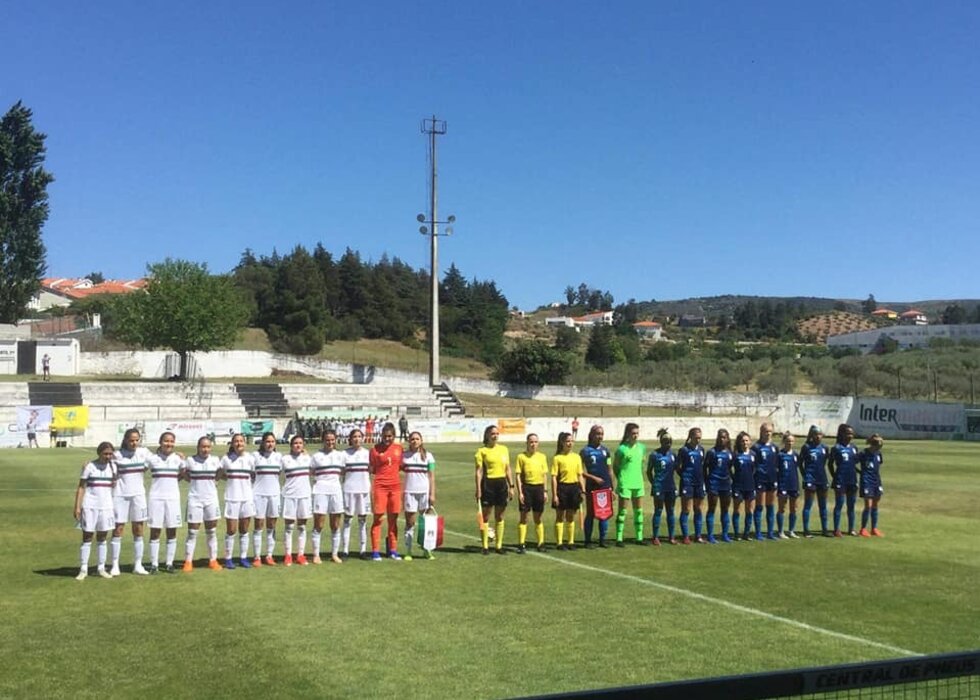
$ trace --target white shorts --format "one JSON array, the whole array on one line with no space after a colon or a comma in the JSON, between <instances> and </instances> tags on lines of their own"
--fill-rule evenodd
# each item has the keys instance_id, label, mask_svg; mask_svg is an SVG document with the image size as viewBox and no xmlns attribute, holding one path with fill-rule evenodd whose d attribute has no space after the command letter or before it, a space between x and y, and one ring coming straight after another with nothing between
<instances>
[{"instance_id":1,"label":"white shorts","mask_svg":"<svg viewBox=\"0 0 980 700\"><path fill-rule=\"evenodd\" d=\"M211 501L203 501L196 498L188 498L186 519L188 523L199 524L197 523L216 521L219 517L219 504L217 500Z\"/></svg>"},{"instance_id":2,"label":"white shorts","mask_svg":"<svg viewBox=\"0 0 980 700\"><path fill-rule=\"evenodd\" d=\"M415 513L427 511L429 507L429 497L428 492L415 493L405 492L403 497L404 505L404 511L407 513Z\"/></svg>"},{"instance_id":3,"label":"white shorts","mask_svg":"<svg viewBox=\"0 0 980 700\"><path fill-rule=\"evenodd\" d=\"M280 517L280 496L254 495L255 517L260 519L275 518Z\"/></svg>"},{"instance_id":4,"label":"white shorts","mask_svg":"<svg viewBox=\"0 0 980 700\"><path fill-rule=\"evenodd\" d=\"M139 523L147 521L147 507L145 495L142 494L134 496L118 496L113 498L114 506L114 517L116 525L125 524L129 522Z\"/></svg>"},{"instance_id":5,"label":"white shorts","mask_svg":"<svg viewBox=\"0 0 980 700\"><path fill-rule=\"evenodd\" d=\"M115 520L112 508L101 509L95 508L81 508L80 521L81 528L85 533L99 532L103 532L111 530L115 527Z\"/></svg>"},{"instance_id":6,"label":"white shorts","mask_svg":"<svg viewBox=\"0 0 980 700\"><path fill-rule=\"evenodd\" d=\"M308 519L312 513L311 497L301 497L297 498L289 497L283 497L283 519L300 520Z\"/></svg>"},{"instance_id":7,"label":"white shorts","mask_svg":"<svg viewBox=\"0 0 980 700\"><path fill-rule=\"evenodd\" d=\"M313 494L313 512L316 514L338 514L344 512L344 502L342 494Z\"/></svg>"},{"instance_id":8,"label":"white shorts","mask_svg":"<svg viewBox=\"0 0 980 700\"><path fill-rule=\"evenodd\" d=\"M149 523L150 527L155 529L166 528L174 528L179 527L182 523L179 501L171 499L151 499L149 503Z\"/></svg>"},{"instance_id":9,"label":"white shorts","mask_svg":"<svg viewBox=\"0 0 980 700\"><path fill-rule=\"evenodd\" d=\"M225 501L224 518L231 520L236 520L250 518L255 515L255 503L252 501Z\"/></svg>"},{"instance_id":10,"label":"white shorts","mask_svg":"<svg viewBox=\"0 0 980 700\"><path fill-rule=\"evenodd\" d=\"M366 516L372 512L371 505L370 494L365 492L360 493L344 493L344 511L347 516Z\"/></svg>"}]
</instances>

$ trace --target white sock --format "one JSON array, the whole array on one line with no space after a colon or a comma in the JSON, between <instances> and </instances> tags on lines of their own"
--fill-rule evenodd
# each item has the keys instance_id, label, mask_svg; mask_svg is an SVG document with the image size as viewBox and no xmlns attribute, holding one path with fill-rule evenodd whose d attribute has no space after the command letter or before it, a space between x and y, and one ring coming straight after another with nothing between
<instances>
[{"instance_id":1,"label":"white sock","mask_svg":"<svg viewBox=\"0 0 980 700\"><path fill-rule=\"evenodd\" d=\"M341 538L341 531L338 529L332 531L331 540L332 538L332 556L336 556L339 550Z\"/></svg>"},{"instance_id":2,"label":"white sock","mask_svg":"<svg viewBox=\"0 0 980 700\"><path fill-rule=\"evenodd\" d=\"M87 542L82 542L80 549L80 571L87 571L90 557L91 547L91 541Z\"/></svg>"},{"instance_id":3,"label":"white sock","mask_svg":"<svg viewBox=\"0 0 980 700\"><path fill-rule=\"evenodd\" d=\"M256 557L261 557L263 553L263 546L262 530L256 528L253 532L253 546L254 552Z\"/></svg>"},{"instance_id":4,"label":"white sock","mask_svg":"<svg viewBox=\"0 0 980 700\"><path fill-rule=\"evenodd\" d=\"M241 551L240 555L242 559L248 559L249 537L248 532L244 532L240 534L240 547Z\"/></svg>"},{"instance_id":5,"label":"white sock","mask_svg":"<svg viewBox=\"0 0 980 700\"><path fill-rule=\"evenodd\" d=\"M159 554L160 546L159 539L150 539L150 558L151 566L158 567L159 559Z\"/></svg>"},{"instance_id":6,"label":"white sock","mask_svg":"<svg viewBox=\"0 0 980 700\"><path fill-rule=\"evenodd\" d=\"M225 558L230 560L233 556L234 546L234 535L226 534L225 541Z\"/></svg>"},{"instance_id":7,"label":"white sock","mask_svg":"<svg viewBox=\"0 0 980 700\"><path fill-rule=\"evenodd\" d=\"M288 523L285 525L284 538L284 552L286 556L291 556L292 552L292 538L294 527L294 523Z\"/></svg>"},{"instance_id":8,"label":"white sock","mask_svg":"<svg viewBox=\"0 0 980 700\"><path fill-rule=\"evenodd\" d=\"M275 547L275 529L266 529L266 556L273 556Z\"/></svg>"},{"instance_id":9,"label":"white sock","mask_svg":"<svg viewBox=\"0 0 980 700\"><path fill-rule=\"evenodd\" d=\"M301 555L305 553L306 537L306 525L301 523L298 527L298 541L297 552Z\"/></svg>"},{"instance_id":10,"label":"white sock","mask_svg":"<svg viewBox=\"0 0 980 700\"><path fill-rule=\"evenodd\" d=\"M142 536L134 538L134 561L137 566L142 566L142 562L144 553L144 541Z\"/></svg>"},{"instance_id":11,"label":"white sock","mask_svg":"<svg viewBox=\"0 0 980 700\"><path fill-rule=\"evenodd\" d=\"M218 547L217 545L216 528L206 529L207 544L209 557L209 560L215 560L217 557L217 551Z\"/></svg>"},{"instance_id":12,"label":"white sock","mask_svg":"<svg viewBox=\"0 0 980 700\"><path fill-rule=\"evenodd\" d=\"M192 561L195 550L198 531L197 529L188 529L185 545L185 559Z\"/></svg>"},{"instance_id":13,"label":"white sock","mask_svg":"<svg viewBox=\"0 0 980 700\"><path fill-rule=\"evenodd\" d=\"M321 544L321 540L322 534L321 530L313 529L312 536L313 556L319 556L320 552Z\"/></svg>"},{"instance_id":14,"label":"white sock","mask_svg":"<svg viewBox=\"0 0 980 700\"><path fill-rule=\"evenodd\" d=\"M172 566L175 558L177 546L177 541L176 537L167 540L166 545L166 566Z\"/></svg>"},{"instance_id":15,"label":"white sock","mask_svg":"<svg viewBox=\"0 0 980 700\"><path fill-rule=\"evenodd\" d=\"M348 554L350 545L351 527L352 523L350 517L345 517L343 524L342 534L343 548L344 554Z\"/></svg>"},{"instance_id":16,"label":"white sock","mask_svg":"<svg viewBox=\"0 0 980 700\"><path fill-rule=\"evenodd\" d=\"M111 541L112 563L114 567L118 567L119 563L121 547L122 537L120 536L114 536Z\"/></svg>"},{"instance_id":17,"label":"white sock","mask_svg":"<svg viewBox=\"0 0 980 700\"><path fill-rule=\"evenodd\" d=\"M360 553L365 553L367 549L367 527L366 516L359 516L359 525L360 549Z\"/></svg>"},{"instance_id":18,"label":"white sock","mask_svg":"<svg viewBox=\"0 0 980 700\"><path fill-rule=\"evenodd\" d=\"M404 534L407 553L411 554L414 536L414 526L406 529Z\"/></svg>"},{"instance_id":19,"label":"white sock","mask_svg":"<svg viewBox=\"0 0 980 700\"><path fill-rule=\"evenodd\" d=\"M101 570L105 568L106 559L107 557L107 542L104 540L97 542L97 555L98 569Z\"/></svg>"}]
</instances>

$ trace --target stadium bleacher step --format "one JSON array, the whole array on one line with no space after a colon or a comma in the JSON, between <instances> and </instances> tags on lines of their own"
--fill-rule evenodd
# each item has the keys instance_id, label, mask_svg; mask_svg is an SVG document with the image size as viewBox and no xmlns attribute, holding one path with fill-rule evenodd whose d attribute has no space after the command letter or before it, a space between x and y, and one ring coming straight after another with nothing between
<instances>
[{"instance_id":1,"label":"stadium bleacher step","mask_svg":"<svg viewBox=\"0 0 980 700\"><path fill-rule=\"evenodd\" d=\"M284 417L291 416L294 412L278 384L255 384L235 383L234 388L245 408L248 417Z\"/></svg>"},{"instance_id":2,"label":"stadium bleacher step","mask_svg":"<svg viewBox=\"0 0 980 700\"><path fill-rule=\"evenodd\" d=\"M78 406L83 405L83 401L80 383L39 382L29 382L28 385L30 405L41 406Z\"/></svg>"},{"instance_id":3,"label":"stadium bleacher step","mask_svg":"<svg viewBox=\"0 0 980 700\"><path fill-rule=\"evenodd\" d=\"M444 381L440 385L432 387L432 392L440 404L443 415L450 417L465 416L465 410L462 404Z\"/></svg>"}]
</instances>

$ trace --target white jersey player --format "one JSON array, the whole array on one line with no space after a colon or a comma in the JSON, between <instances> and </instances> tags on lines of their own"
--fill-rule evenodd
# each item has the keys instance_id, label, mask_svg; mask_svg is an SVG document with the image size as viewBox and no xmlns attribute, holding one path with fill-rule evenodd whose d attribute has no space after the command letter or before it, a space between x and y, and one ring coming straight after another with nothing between
<instances>
[{"instance_id":1,"label":"white jersey player","mask_svg":"<svg viewBox=\"0 0 980 700\"><path fill-rule=\"evenodd\" d=\"M337 434L329 429L323 432L323 448L312 456L314 472L313 498L314 528L313 534L314 564L321 563L320 553L321 535L325 519L329 516L332 539L331 560L336 563L342 562L339 556L341 529L341 519L344 511L342 478L346 455L344 451L336 449L337 443Z\"/></svg>"},{"instance_id":2,"label":"white jersey player","mask_svg":"<svg viewBox=\"0 0 980 700\"><path fill-rule=\"evenodd\" d=\"M185 546L185 559L182 569L186 573L193 571L193 557L198 533L202 523L205 527L209 557L209 568L213 569L220 568L216 559L216 526L220 511L216 481L220 464L218 459L212 453L212 441L207 437L201 437L197 444L197 453L185 461L183 477L189 481L186 515L188 530Z\"/></svg>"},{"instance_id":3,"label":"white jersey player","mask_svg":"<svg viewBox=\"0 0 980 700\"><path fill-rule=\"evenodd\" d=\"M303 566L308 564L304 551L306 542L306 522L312 513L312 492L311 488L312 458L305 451L305 443L302 436L296 434L290 441L290 454L282 458L284 478L283 494L284 544L285 548L284 565L289 566L293 564L292 549L292 534L295 526L297 533L298 554L295 562Z\"/></svg>"},{"instance_id":4,"label":"white jersey player","mask_svg":"<svg viewBox=\"0 0 980 700\"><path fill-rule=\"evenodd\" d=\"M97 449L97 459L84 465L80 474L74 505L74 516L82 530L82 541L80 549L80 569L76 579L83 580L87 577L93 532L98 542L98 575L104 578L111 578L111 574L105 570L107 551L106 537L114 527L113 489L116 479L116 475L113 462L114 448L110 442L102 442Z\"/></svg>"},{"instance_id":5,"label":"white jersey player","mask_svg":"<svg viewBox=\"0 0 980 700\"><path fill-rule=\"evenodd\" d=\"M410 561L417 517L418 512L422 513L435 506L435 459L432 453L425 449L421 435L417 430L409 434L409 450L404 453L401 467L406 475L404 487L404 505L406 525L405 534L406 554L404 559ZM427 559L435 558L429 550L423 550Z\"/></svg>"},{"instance_id":6,"label":"white jersey player","mask_svg":"<svg viewBox=\"0 0 980 700\"><path fill-rule=\"evenodd\" d=\"M175 451L175 435L169 431L161 434L157 452L148 459L151 477L149 496L150 556L151 564L148 572L153 575L158 571L161 529L166 529L167 539L165 566L168 573L174 573L173 563L176 553L176 530L182 524L179 487L178 481L183 471L183 457Z\"/></svg>"},{"instance_id":7,"label":"white jersey player","mask_svg":"<svg viewBox=\"0 0 980 700\"><path fill-rule=\"evenodd\" d=\"M275 531L277 520L280 514L281 491L282 455L276 451L276 439L273 433L267 432L263 434L259 451L253 454L255 475L253 490L256 511L253 533L254 550L256 558L262 558L262 528L266 527L266 551L264 563L269 566L274 566Z\"/></svg>"},{"instance_id":8,"label":"white jersey player","mask_svg":"<svg viewBox=\"0 0 980 700\"><path fill-rule=\"evenodd\" d=\"M229 453L221 461L222 474L226 480L225 499L226 536L225 541L225 569L234 569L234 542L236 534L239 536L241 549L239 563L240 567L262 566L257 549L255 562L250 562L248 557L249 529L251 519L255 514L255 502L252 481L254 477L254 456L245 452L245 437L237 432L232 437ZM261 533L260 529L256 528L255 533Z\"/></svg>"},{"instance_id":9,"label":"white jersey player","mask_svg":"<svg viewBox=\"0 0 980 700\"><path fill-rule=\"evenodd\" d=\"M367 534L366 517L371 512L370 489L370 452L362 446L364 433L358 427L351 430L349 440L350 446L345 452L344 481L343 486L345 510L342 538L343 542L343 552L341 556L346 558L349 554L351 522L354 515L358 518L360 534L360 555L362 559L367 558Z\"/></svg>"},{"instance_id":10,"label":"white jersey player","mask_svg":"<svg viewBox=\"0 0 980 700\"><path fill-rule=\"evenodd\" d=\"M131 521L134 549L134 562L133 573L143 575L148 573L142 563L144 548L143 534L145 522L148 516L144 477L151 452L147 448L140 446L141 436L139 429L131 428L125 432L120 449L116 451L114 457L117 473L116 485L113 490L115 527L111 541L112 559L111 575L118 576L120 572L119 563L122 539L126 523Z\"/></svg>"}]
</instances>

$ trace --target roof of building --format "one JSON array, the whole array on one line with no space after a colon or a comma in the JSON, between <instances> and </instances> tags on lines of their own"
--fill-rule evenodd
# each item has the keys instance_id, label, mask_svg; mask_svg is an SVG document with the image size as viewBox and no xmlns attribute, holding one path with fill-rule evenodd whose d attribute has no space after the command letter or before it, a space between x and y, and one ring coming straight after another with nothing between
<instances>
[{"instance_id":1,"label":"roof of building","mask_svg":"<svg viewBox=\"0 0 980 700\"><path fill-rule=\"evenodd\" d=\"M661 325L660 323L653 321L640 321L632 324L634 328L649 328L660 327Z\"/></svg>"},{"instance_id":2,"label":"roof of building","mask_svg":"<svg viewBox=\"0 0 980 700\"><path fill-rule=\"evenodd\" d=\"M147 280L143 279L123 280L109 280L96 284L87 278L74 279L70 278L46 278L41 281L42 288L65 296L74 299L78 299L97 294L113 294L126 293L140 289L146 286Z\"/></svg>"},{"instance_id":3,"label":"roof of building","mask_svg":"<svg viewBox=\"0 0 980 700\"><path fill-rule=\"evenodd\" d=\"M904 318L920 316L924 316L926 315L922 312L914 309L910 309L902 313L900 316Z\"/></svg>"},{"instance_id":4,"label":"roof of building","mask_svg":"<svg viewBox=\"0 0 980 700\"><path fill-rule=\"evenodd\" d=\"M897 315L897 312L890 309L883 308L879 308L871 312L871 315Z\"/></svg>"}]
</instances>

